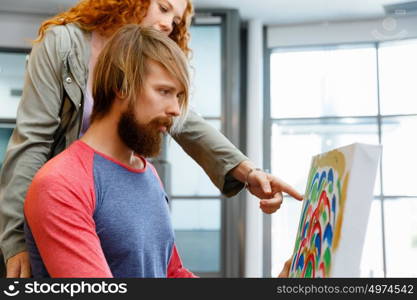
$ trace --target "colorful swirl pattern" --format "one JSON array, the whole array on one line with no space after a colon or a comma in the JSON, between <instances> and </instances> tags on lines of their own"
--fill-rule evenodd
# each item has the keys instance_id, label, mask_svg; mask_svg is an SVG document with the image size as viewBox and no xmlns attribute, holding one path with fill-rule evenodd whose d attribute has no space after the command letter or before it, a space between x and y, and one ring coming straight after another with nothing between
<instances>
[{"instance_id":1,"label":"colorful swirl pattern","mask_svg":"<svg viewBox=\"0 0 417 300\"><path fill-rule=\"evenodd\" d=\"M346 198L346 190L349 173L345 173L345 161L343 153L336 151L331 151L324 155L315 157L310 172L296 242L294 253L290 270L290 277L329 277L331 269L333 253L338 247L343 216L344 202Z\"/></svg>"}]
</instances>

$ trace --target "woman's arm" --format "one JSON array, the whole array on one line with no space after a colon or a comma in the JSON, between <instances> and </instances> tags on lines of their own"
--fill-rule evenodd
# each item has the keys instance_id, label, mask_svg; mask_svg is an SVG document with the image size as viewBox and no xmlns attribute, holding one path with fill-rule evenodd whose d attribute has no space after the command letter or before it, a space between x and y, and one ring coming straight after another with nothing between
<instances>
[{"instance_id":1,"label":"woman's arm","mask_svg":"<svg viewBox=\"0 0 417 300\"><path fill-rule=\"evenodd\" d=\"M63 28L56 27L48 31L43 41L34 45L30 57L25 76L25 81L21 100L17 114L16 127L10 140L0 176L0 231L1 235L0 244L6 261L11 257L26 250L23 227L23 204L27 189L34 175L47 159L54 141L53 136L60 123L59 115L63 91L61 80L62 59L60 57L60 40ZM7 274L15 277L20 274Z\"/></svg>"},{"instance_id":2,"label":"woman's arm","mask_svg":"<svg viewBox=\"0 0 417 300\"><path fill-rule=\"evenodd\" d=\"M254 164L233 145L230 141L195 112L190 110L185 121L182 131L174 137L180 145L204 170L219 190L225 195L229 197L236 195L245 185L252 194L261 199L260 208L266 213L273 213L279 208L282 202L282 192L287 193L298 200L302 200L302 195L285 182L276 177L261 170L252 171L256 169Z\"/></svg>"},{"instance_id":3,"label":"woman's arm","mask_svg":"<svg viewBox=\"0 0 417 300\"><path fill-rule=\"evenodd\" d=\"M230 171L235 168L241 163L249 159L239 151L227 138L214 128L199 115L191 109L188 114L183 127L180 133L173 136L174 138L187 154L191 156L204 170L216 187L225 195L229 197L236 195L244 186L244 183L233 177Z\"/></svg>"}]
</instances>

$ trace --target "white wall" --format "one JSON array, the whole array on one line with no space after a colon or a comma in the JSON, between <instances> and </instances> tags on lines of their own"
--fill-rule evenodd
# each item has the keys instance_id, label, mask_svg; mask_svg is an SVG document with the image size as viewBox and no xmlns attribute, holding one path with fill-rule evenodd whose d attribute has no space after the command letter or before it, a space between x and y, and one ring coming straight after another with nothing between
<instances>
[{"instance_id":1,"label":"white wall","mask_svg":"<svg viewBox=\"0 0 417 300\"><path fill-rule=\"evenodd\" d=\"M48 18L48 16L34 15L21 14L0 12L0 47L11 48L31 48L30 40L36 39L38 29L42 21Z\"/></svg>"},{"instance_id":2,"label":"white wall","mask_svg":"<svg viewBox=\"0 0 417 300\"><path fill-rule=\"evenodd\" d=\"M377 19L348 22L328 22L320 23L285 26L269 26L267 32L267 42L268 48L295 46L307 46L333 44L364 42L372 42L394 40L417 37L417 16L408 17L389 17L381 19Z\"/></svg>"}]
</instances>

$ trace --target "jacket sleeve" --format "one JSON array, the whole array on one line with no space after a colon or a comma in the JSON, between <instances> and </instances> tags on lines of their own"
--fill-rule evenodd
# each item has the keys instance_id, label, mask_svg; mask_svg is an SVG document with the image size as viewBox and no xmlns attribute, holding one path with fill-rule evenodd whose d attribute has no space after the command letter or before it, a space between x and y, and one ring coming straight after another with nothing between
<instances>
[{"instance_id":1,"label":"jacket sleeve","mask_svg":"<svg viewBox=\"0 0 417 300\"><path fill-rule=\"evenodd\" d=\"M249 159L239 151L224 135L214 128L192 109L188 113L181 132L173 136L173 137L188 155L190 155L205 171L211 180L222 193L229 197L236 195L245 185L227 173L243 161Z\"/></svg>"},{"instance_id":2,"label":"jacket sleeve","mask_svg":"<svg viewBox=\"0 0 417 300\"><path fill-rule=\"evenodd\" d=\"M62 102L63 90L61 77L62 61L59 54L62 29L57 26L47 32L43 41L34 45L30 57L27 67L22 97L18 108L16 125L9 143L0 177L0 244L5 260L26 249L24 240L23 215L23 204L27 189L35 173L47 160L54 140L53 135L60 123L59 114Z\"/></svg>"},{"instance_id":3,"label":"jacket sleeve","mask_svg":"<svg viewBox=\"0 0 417 300\"><path fill-rule=\"evenodd\" d=\"M182 262L179 255L176 247L174 243L174 245L171 257L169 262L167 276L169 278L195 278L199 277L197 276L187 269L183 267Z\"/></svg>"}]
</instances>

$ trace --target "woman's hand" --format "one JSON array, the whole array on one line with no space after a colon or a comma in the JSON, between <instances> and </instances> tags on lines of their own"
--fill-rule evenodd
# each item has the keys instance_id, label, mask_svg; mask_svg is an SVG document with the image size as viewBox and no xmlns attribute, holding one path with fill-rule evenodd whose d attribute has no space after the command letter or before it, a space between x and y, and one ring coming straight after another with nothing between
<instances>
[{"instance_id":1,"label":"woman's hand","mask_svg":"<svg viewBox=\"0 0 417 300\"><path fill-rule=\"evenodd\" d=\"M296 190L286 183L273 175L259 170L254 170L248 175L247 184L247 188L250 192L252 194L260 199L260 207L264 213L268 213L269 214L273 213L280 208L283 200L283 192L284 192L298 200L302 201L303 197Z\"/></svg>"},{"instance_id":2,"label":"woman's hand","mask_svg":"<svg viewBox=\"0 0 417 300\"><path fill-rule=\"evenodd\" d=\"M23 251L13 256L7 260L6 269L7 267L7 273L6 277L9 278L30 278L31 276L31 270L28 252L27 251Z\"/></svg>"},{"instance_id":3,"label":"woman's hand","mask_svg":"<svg viewBox=\"0 0 417 300\"><path fill-rule=\"evenodd\" d=\"M273 213L280 208L283 200L283 193L286 193L299 201L303 200L303 196L292 187L280 179L271 174L267 173L262 170L255 168L253 164L249 161L244 161L232 170L232 175L240 181L246 183L249 192L260 199L260 207L264 213L272 214Z\"/></svg>"}]
</instances>

